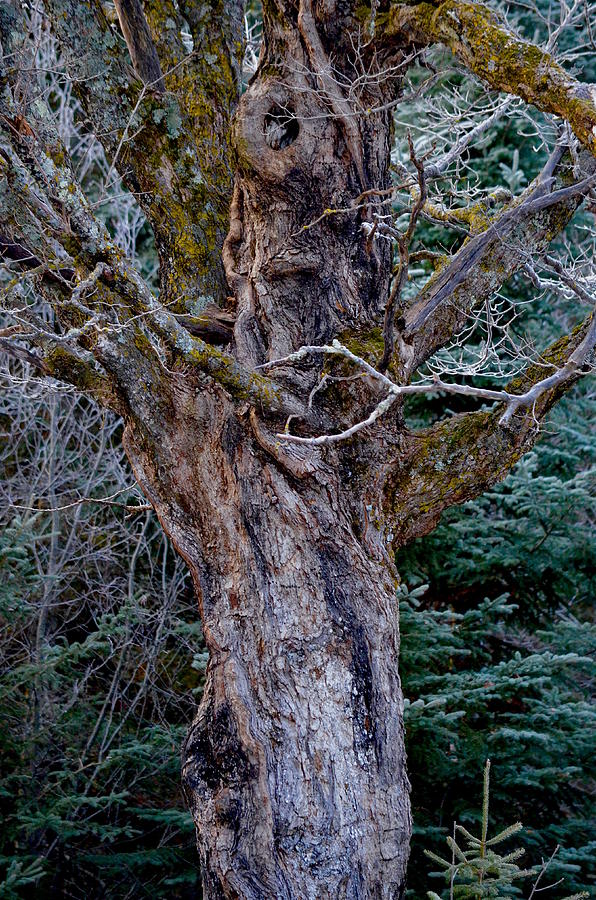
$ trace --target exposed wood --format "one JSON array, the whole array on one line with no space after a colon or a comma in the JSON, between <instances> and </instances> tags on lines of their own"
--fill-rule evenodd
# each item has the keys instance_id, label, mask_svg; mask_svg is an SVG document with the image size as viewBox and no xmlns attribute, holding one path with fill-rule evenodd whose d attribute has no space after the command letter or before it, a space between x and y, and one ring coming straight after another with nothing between
<instances>
[{"instance_id":1,"label":"exposed wood","mask_svg":"<svg viewBox=\"0 0 596 900\"><path fill-rule=\"evenodd\" d=\"M219 308L213 304L208 304L201 312L199 316L193 316L179 315L178 320L182 326L192 334L201 338L210 343L226 345L232 341L235 319L235 315Z\"/></svg>"}]
</instances>

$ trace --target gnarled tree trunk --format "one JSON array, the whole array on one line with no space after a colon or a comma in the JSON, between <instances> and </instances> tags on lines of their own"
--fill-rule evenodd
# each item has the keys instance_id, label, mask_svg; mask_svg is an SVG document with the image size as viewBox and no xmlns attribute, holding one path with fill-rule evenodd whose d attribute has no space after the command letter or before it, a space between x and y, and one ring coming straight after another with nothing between
<instances>
[{"instance_id":1,"label":"gnarled tree trunk","mask_svg":"<svg viewBox=\"0 0 596 900\"><path fill-rule=\"evenodd\" d=\"M399 643L394 568L385 540L366 516L369 465L360 460L361 481L330 461L283 460L256 420L227 409L220 399L198 444L181 452L188 480L182 489L194 520L170 531L189 563L198 589L210 659L205 695L184 749L183 780L198 831L206 894L210 898L397 898L403 895L410 831L409 801L398 668ZM238 361L251 367L282 356L304 343L320 344L349 329L371 327L378 321L390 277L390 248L369 245L359 212L330 216L322 229L306 228L325 208L350 206L366 189L388 187L390 116L381 112L363 126L345 112L332 84L321 73L328 59L322 43L336 40L340 54L348 33L338 19L334 36L318 32L308 3L296 17L289 9L286 22L268 20L265 56L236 116L235 137L239 167L230 233L224 257L237 308L235 342Z\"/></svg>"},{"instance_id":2,"label":"gnarled tree trunk","mask_svg":"<svg viewBox=\"0 0 596 900\"><path fill-rule=\"evenodd\" d=\"M137 478L194 578L210 659L205 694L184 748L183 773L186 795L196 823L207 899L271 900L400 898L404 893L410 822L398 664L399 639L392 549L431 529L445 508L475 496L503 476L537 437L539 420L580 374L596 337L590 320L552 346L507 389L474 394L502 405L452 418L413 433L404 422L403 399L419 366L454 337L470 315L563 228L593 183L596 111L592 97L546 55L511 35L482 5L453 0L444 4L264 1L264 38L258 69L236 110L243 4L154 0L117 2L118 15L139 80L135 81L99 0L45 0L44 5L89 119L153 227L160 260L159 302L88 205L43 101L31 99L11 68L0 101L1 167L10 173L0 185L0 247L57 313L55 334L30 315L34 353L16 348L45 373L73 384L124 416L125 444ZM407 233L396 232L401 266L391 294L391 244L377 238L391 193L392 112L412 50L443 40L479 75L568 120L587 149L571 158L557 145L542 173L508 208L474 219L475 230L403 309L398 288L407 275L407 246L425 200L422 164L411 151L414 174L404 178L414 201ZM30 72L16 0L0 6L0 34L4 54ZM211 314L229 300L234 311ZM16 294L17 317L28 311Z\"/></svg>"},{"instance_id":3,"label":"gnarled tree trunk","mask_svg":"<svg viewBox=\"0 0 596 900\"><path fill-rule=\"evenodd\" d=\"M221 394L207 403L203 394L198 427L184 410L185 438L177 437L161 467L136 447L132 429L127 447L136 469L176 546L188 561L197 588L210 660L204 699L184 749L183 780L197 826L206 893L208 898L398 898L404 890L410 823L398 665L399 644L394 566L383 536L374 525L368 486L372 460L354 459L352 476L345 460L309 460L310 453L279 454L274 439L249 411L232 407ZM370 246L358 212L331 216L322 228L304 228L330 206L349 208L366 189L388 187L390 116L380 112L363 126L347 115L320 71L327 57L306 3L298 17L291 14L284 24L268 19L265 58L236 115L235 138L239 165L230 232L224 254L228 279L236 294L235 344L238 361L252 368L290 352L303 343L322 343L349 329L373 327L380 317L389 280L391 259L388 246ZM345 23L335 21L336 33L322 38L337 41ZM158 471L172 473L167 490ZM177 434L179 418L175 416L167 432Z\"/></svg>"},{"instance_id":4,"label":"gnarled tree trunk","mask_svg":"<svg viewBox=\"0 0 596 900\"><path fill-rule=\"evenodd\" d=\"M380 533L370 524L361 528L353 521L354 504L345 502L332 467L297 475L284 470L246 429L237 414L218 398L199 425L192 423L166 452L143 451L130 433L126 445L139 479L176 546L188 562L200 600L204 633L210 655L205 694L183 751L183 778L188 801L196 822L207 897L278 898L401 897L404 884L410 825L398 664L399 643L394 568ZM183 389L176 412L188 419L189 398Z\"/></svg>"}]
</instances>

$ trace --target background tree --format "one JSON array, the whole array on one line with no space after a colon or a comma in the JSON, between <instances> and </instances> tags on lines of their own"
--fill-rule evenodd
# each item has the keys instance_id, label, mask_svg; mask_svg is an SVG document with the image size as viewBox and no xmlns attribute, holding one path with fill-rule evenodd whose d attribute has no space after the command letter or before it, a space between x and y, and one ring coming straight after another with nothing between
<instances>
[{"instance_id":1,"label":"background tree","mask_svg":"<svg viewBox=\"0 0 596 900\"><path fill-rule=\"evenodd\" d=\"M595 111L590 86L583 86L542 51L519 40L484 7L456 4L327 9L266 5L260 63L235 118L233 154L230 124L239 86L240 6L215 11L189 4L115 4L136 77L115 28L99 4L44 4L88 125L108 151L108 184L117 171L138 198L152 229L159 258L159 299L115 241L83 190L55 124L51 97L35 79L35 46L16 6L4 5L1 20L4 63L2 243L12 270L5 296L14 321L3 335L15 352L45 374L64 379L124 416L124 444L139 482L192 573L199 595L210 663L202 706L186 745L185 784L198 829L207 896L401 895L410 832L397 663L395 573L387 543L398 547L434 527L443 509L475 496L504 475L536 438L541 418L588 364L596 328L590 318L550 347L512 346L498 288L523 268L536 286L589 302L590 256L582 246L566 268L559 256L541 257L592 188ZM584 152L569 131L540 130L551 151L536 179L516 195L460 183L459 162L507 105L485 109L484 124L467 128L447 152L430 158L410 139L407 159L390 156L394 106L403 102L403 74L436 42L444 42L478 76L570 121ZM404 420L403 397L438 389L451 394L498 402L497 409L463 413L414 431ZM457 231L442 253L413 245L417 223L427 216ZM463 338L483 327L494 337L479 358L500 363L494 373L461 350ZM519 372L507 391L470 383L475 376L511 377L503 351ZM417 284L410 264L427 259L437 262L436 274ZM232 313L220 313L228 293L222 265L234 298ZM401 202L405 219L386 218Z\"/></svg>"}]
</instances>

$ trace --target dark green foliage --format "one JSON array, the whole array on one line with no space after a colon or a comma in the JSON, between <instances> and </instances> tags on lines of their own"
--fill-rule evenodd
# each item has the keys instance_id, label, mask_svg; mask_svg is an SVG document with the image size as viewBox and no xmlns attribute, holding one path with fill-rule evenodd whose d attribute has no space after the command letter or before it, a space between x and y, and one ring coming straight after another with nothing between
<instances>
[{"instance_id":1,"label":"dark green foliage","mask_svg":"<svg viewBox=\"0 0 596 900\"><path fill-rule=\"evenodd\" d=\"M561 894L589 888L596 897L595 786L593 778L596 714L593 700L596 635L592 607L596 583L595 495L596 457L592 424L596 416L593 385L580 386L554 411L542 440L503 483L475 501L445 514L434 533L398 553L397 564L405 587L401 595L402 669L415 826L407 896L420 899L429 888L422 848L440 853L455 820L472 831L478 826L477 785L486 757L492 757L495 773L491 811L497 830L517 818L523 822L527 858L537 864L562 845L549 870L550 881L565 876ZM457 191L477 190L480 197L502 185L516 193L533 180L547 156L541 137L552 133L552 120L514 105L468 154L451 183L454 206L458 206ZM543 348L586 315L587 309L574 299L536 290L526 272L521 272L499 292L511 336L519 346ZM409 402L410 421L423 424L479 404L443 396ZM483 102L481 89L463 74L450 72L451 56L440 49L432 62L455 93ZM442 225L423 223L417 232L421 243L439 253L460 245L466 235ZM528 38L546 36L546 24L530 5L503 4ZM515 359L502 350L486 364L491 375L468 375L472 384L496 386L499 369L505 383ZM555 255L564 242L565 254L578 255L584 224L593 224L591 213L583 211L551 250ZM411 109L399 109L400 127L411 122L414 136L424 133L420 105L413 101ZM561 49L590 43L590 37L580 28L563 33ZM475 357L470 345L463 363L482 357L487 335L479 319ZM582 80L594 80L594 52L581 55ZM438 138L439 153L449 149L451 137L438 120L438 128L426 128ZM412 293L422 284L432 266L426 262L409 286ZM559 14L558 5L538 2L538 13L552 17ZM413 75L414 86L429 77L423 69ZM422 137L419 150L425 151L430 142Z\"/></svg>"},{"instance_id":2,"label":"dark green foliage","mask_svg":"<svg viewBox=\"0 0 596 900\"><path fill-rule=\"evenodd\" d=\"M181 800L178 751L193 711L204 668L203 646L194 597L186 584L185 568L175 557L149 511L133 512L142 501L117 446L120 428L91 405L68 395L40 398L32 381L21 396L22 419L6 399L5 435L0 450L11 505L5 502L0 543L0 802L0 897L116 898L120 897L187 898L200 896L193 824ZM115 501L76 503L80 495Z\"/></svg>"},{"instance_id":3,"label":"dark green foliage","mask_svg":"<svg viewBox=\"0 0 596 900\"><path fill-rule=\"evenodd\" d=\"M536 862L562 845L549 870L553 880L564 876L567 893L589 887L596 892L596 844L593 833L596 810L592 764L596 731L596 708L593 702L596 631L590 607L594 588L596 537L592 524L595 508L593 486L595 449L590 446L591 395L578 393L574 402L564 403L550 423L551 433L502 485L476 501L449 512L434 533L401 553L398 558L401 575L414 589L401 595L402 673L405 696L410 777L412 781L415 831L410 869L410 897L420 897L425 889L422 848L438 851L454 820L471 829L478 824L474 790L486 756L492 758L495 772L491 811L497 829L504 827L515 817L523 821L528 858ZM587 418L574 417L578 407Z\"/></svg>"},{"instance_id":4,"label":"dark green foliage","mask_svg":"<svg viewBox=\"0 0 596 900\"><path fill-rule=\"evenodd\" d=\"M439 871L430 874L443 878L447 886L443 896L453 900L458 897L464 900L481 900L485 898L508 900L514 896L520 896L519 883L526 879L532 878L530 897L549 888L547 884L538 885L549 870L558 848L541 867L521 868L518 863L526 853L523 847L502 850L501 845L509 843L512 837L524 829L519 822L505 828L494 836L489 836L490 774L490 761L487 760L484 771L483 796L480 831L475 835L458 823L454 823L453 832L446 840L452 859L445 859L430 851L425 851L427 857L439 866ZM589 895L585 891L564 898L564 900L585 900ZM427 895L430 900L443 900L435 891L429 891Z\"/></svg>"},{"instance_id":5,"label":"dark green foliage","mask_svg":"<svg viewBox=\"0 0 596 900\"><path fill-rule=\"evenodd\" d=\"M131 514L121 505L142 503L118 447L119 425L83 401L40 394L34 379L22 390L20 372L2 410L2 477L6 485L0 536L0 898L199 898L200 892L193 832L179 789L179 748L200 692L206 662L191 588L150 513ZM559 407L542 442L501 485L474 502L445 515L436 532L399 554L398 564L406 589L401 590L402 669L415 826L408 896L420 900L429 888L424 847L440 854L455 820L472 833L482 824L477 804L479 778L487 755L493 759L492 818L498 830L517 818L523 822L527 859L536 864L561 846L549 869L550 881L565 876L562 894L588 887L596 897L595 785L592 776L596 721L593 702L596 629L589 607L595 589L594 480L596 452L589 424L596 419L595 397L584 386ZM156 280L152 235L132 198L125 195L98 145L85 133L84 116L64 87L50 34L44 57L51 103L61 119L91 202L98 204L109 229L151 282ZM483 195L504 184L514 193L533 180L546 155L518 107L475 143L453 183L455 207L460 189ZM582 317L577 300L560 304L556 319L549 296L524 310L514 330L541 347ZM462 244L463 232L424 222L415 235L419 243L444 254ZM424 422L470 403L442 397L410 403L410 416ZM400 107L397 134L405 148L405 125L412 124L415 139L427 113L419 101ZM440 50L438 69L464 95L483 99L483 90L460 73L449 75L449 57ZM523 273L503 290L510 301L527 301L534 291ZM250 3L248 16L254 39L252 65L257 63L260 3ZM452 141L451 125L435 129L431 118L427 131L438 143L436 155ZM534 15L522 11L520 23L527 37L546 33ZM412 296L432 268L426 260L412 274L407 296ZM87 503L52 512L85 496L101 500L124 489L112 505ZM585 55L585 81L596 79L596 54ZM544 117L531 113L539 132L555 133ZM422 67L413 85L429 77ZM576 232L567 231L573 249Z\"/></svg>"},{"instance_id":6,"label":"dark green foliage","mask_svg":"<svg viewBox=\"0 0 596 900\"><path fill-rule=\"evenodd\" d=\"M594 537L591 523L596 512L596 448L588 426L596 414L596 404L589 392L577 390L575 407L566 402L551 420L548 434L536 449L522 460L503 484L488 492L473 503L447 513L439 530L425 540L424 556L418 545L402 553L403 565L417 567L420 576L431 583L440 594L446 585L456 585L461 601L482 599L489 589L492 595L505 591L518 608L517 618L526 623L539 619L562 602L580 607L592 600L596 587L596 570L594 566Z\"/></svg>"}]
</instances>

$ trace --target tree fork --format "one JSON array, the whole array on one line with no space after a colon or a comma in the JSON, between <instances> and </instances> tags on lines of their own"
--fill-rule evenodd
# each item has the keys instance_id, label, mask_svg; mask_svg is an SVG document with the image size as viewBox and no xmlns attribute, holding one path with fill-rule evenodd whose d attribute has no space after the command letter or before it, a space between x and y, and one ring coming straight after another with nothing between
<instances>
[{"instance_id":1,"label":"tree fork","mask_svg":"<svg viewBox=\"0 0 596 900\"><path fill-rule=\"evenodd\" d=\"M373 39L362 43L352 4L270 1L264 3L264 43L258 69L242 99L233 126L234 154L229 125L238 90L235 77L241 4L177 4L192 32L194 50L179 67L165 66L158 0L144 6L143 46L154 46L167 89L164 96L138 84L124 92L129 68L98 1L45 0L80 97L115 166L123 144L161 253L162 294L158 300L114 243L83 196L40 101L14 109L2 93L3 167L12 175L0 183L0 214L5 248L22 248L79 278L69 300L55 299L42 278L38 289L58 314L75 299L85 323L56 335L34 325L32 343L50 350L38 364L122 412L126 424L124 444L137 478L194 579L210 659L205 694L184 749L184 788L195 820L207 898L396 900L403 896L411 825L404 749L395 571L383 522L400 513L398 540L410 539L434 526L439 510L480 493L494 474L493 456L499 451L502 476L538 435L534 420L578 374L575 370L528 411L518 410L504 433L500 413L474 413L412 437L405 427L401 402L351 440L325 448L284 443L274 436L290 426L305 437L325 429L337 434L379 405L379 385L360 376L330 380L332 396L319 391L321 366L283 366L275 382L263 375L263 364L347 335L380 332L391 278L390 242L374 240L374 222L391 190L392 108L400 92L401 64L416 46L443 40L485 78L483 56L466 57L466 35L478 35L477 4L397 5L365 25ZM422 360L449 340L457 323L445 313L458 287L472 288L469 309L518 268L519 247L541 249L565 224L592 181L589 177L556 196L539 196L496 218L483 235L470 240L423 295L409 334L398 330L396 345ZM534 83L525 95L516 68L505 84L548 111L563 112L560 73L554 70L555 94ZM567 116L591 151L592 100L583 98ZM353 109L342 92L359 65L364 73ZM543 238L529 215L552 201L563 207L543 216ZM236 316L225 315L223 265L236 304ZM237 167L229 236L221 247L229 210L232 160ZM479 279L478 270L497 240L501 258ZM584 338L552 357L562 372ZM4 50L18 32L0 10ZM501 33L491 18L486 33L494 45ZM223 352L200 339L228 342ZM176 40L166 51L174 58L181 48Z\"/></svg>"},{"instance_id":2,"label":"tree fork","mask_svg":"<svg viewBox=\"0 0 596 900\"><path fill-rule=\"evenodd\" d=\"M127 428L126 445L137 477L192 574L199 599L205 638L210 654L205 694L182 753L185 793L196 824L206 897L211 898L402 898L411 829L403 731L403 705L398 672L397 576L388 546L370 510L381 503L370 490L368 475L346 484L341 452L332 459L268 443L266 420L262 425L215 387L202 395L200 428L179 393L173 394L168 434L175 435L170 451L158 446L158 436L142 438L135 422ZM370 247L360 222L375 206L337 218L316 230L301 229L327 206L349 205L366 187L389 187L391 116L382 112L362 127L333 115L339 99L327 96L315 66L325 66L321 41L313 54L313 21L302 15L300 26L310 25L306 42L297 23L270 22L266 55L235 116L235 135L239 166L230 235L223 252L228 279L236 294L235 348L240 364L252 368L307 341L318 341L379 318L390 278L391 256L387 246ZM175 429L184 415L185 438ZM275 62L277 74L272 77L267 53ZM354 466L369 468L356 454Z\"/></svg>"}]
</instances>

